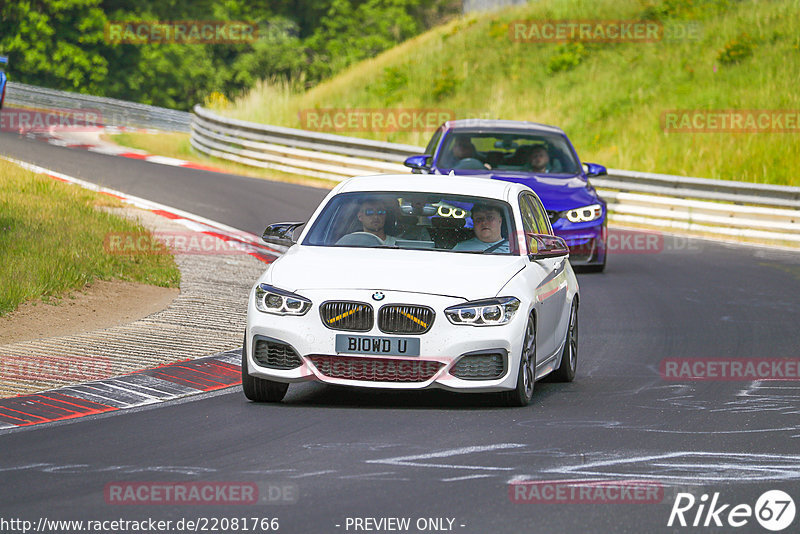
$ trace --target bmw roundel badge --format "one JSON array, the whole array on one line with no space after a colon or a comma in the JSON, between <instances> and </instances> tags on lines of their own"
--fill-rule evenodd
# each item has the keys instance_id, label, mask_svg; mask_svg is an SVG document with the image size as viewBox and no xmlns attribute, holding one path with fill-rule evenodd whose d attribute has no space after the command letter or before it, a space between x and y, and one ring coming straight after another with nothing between
<instances>
[{"instance_id":1,"label":"bmw roundel badge","mask_svg":"<svg viewBox=\"0 0 800 534\"><path fill-rule=\"evenodd\" d=\"M376 301L380 301L384 299L385 298L385 294L383 292L379 291L373 293L372 298Z\"/></svg>"}]
</instances>

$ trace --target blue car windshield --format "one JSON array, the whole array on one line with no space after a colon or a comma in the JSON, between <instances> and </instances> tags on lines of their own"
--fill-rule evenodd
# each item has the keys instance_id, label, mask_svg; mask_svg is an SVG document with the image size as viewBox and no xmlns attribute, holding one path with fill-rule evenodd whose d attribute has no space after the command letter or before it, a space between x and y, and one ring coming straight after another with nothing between
<instances>
[{"instance_id":1,"label":"blue car windshield","mask_svg":"<svg viewBox=\"0 0 800 534\"><path fill-rule=\"evenodd\" d=\"M331 247L382 248L409 249L484 254L519 254L516 240L507 237L516 235L510 204L498 200L462 195L407 192L360 192L342 193L332 198L312 225L302 245Z\"/></svg>"},{"instance_id":2,"label":"blue car windshield","mask_svg":"<svg viewBox=\"0 0 800 534\"><path fill-rule=\"evenodd\" d=\"M517 133L509 133L465 132L454 129L445 139L435 164L442 173L452 169L480 171L495 170L542 174L554 174L573 175L579 173L579 165L569 144L563 136L557 134L521 132Z\"/></svg>"}]
</instances>

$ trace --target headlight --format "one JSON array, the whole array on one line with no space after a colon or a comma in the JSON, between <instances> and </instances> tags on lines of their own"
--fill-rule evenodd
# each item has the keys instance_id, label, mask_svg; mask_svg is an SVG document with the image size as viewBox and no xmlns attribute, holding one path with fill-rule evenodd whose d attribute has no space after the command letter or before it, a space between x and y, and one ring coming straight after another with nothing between
<instances>
[{"instance_id":1,"label":"headlight","mask_svg":"<svg viewBox=\"0 0 800 534\"><path fill-rule=\"evenodd\" d=\"M310 300L299 295L264 284L260 284L255 291L255 304L258 310L267 313L279 315L294 315L301 316L308 312L312 304Z\"/></svg>"},{"instance_id":2,"label":"headlight","mask_svg":"<svg viewBox=\"0 0 800 534\"><path fill-rule=\"evenodd\" d=\"M500 298L486 299L474 301L449 307L445 310L445 314L450 322L457 325L486 326L502 325L508 323L513 317L520 305L520 301L514 297L498 297Z\"/></svg>"},{"instance_id":3,"label":"headlight","mask_svg":"<svg viewBox=\"0 0 800 534\"><path fill-rule=\"evenodd\" d=\"M601 217L603 212L601 204L594 204L592 205L586 206L570 210L565 213L566 218L571 222L575 223L582 222L587 222L595 220Z\"/></svg>"}]
</instances>

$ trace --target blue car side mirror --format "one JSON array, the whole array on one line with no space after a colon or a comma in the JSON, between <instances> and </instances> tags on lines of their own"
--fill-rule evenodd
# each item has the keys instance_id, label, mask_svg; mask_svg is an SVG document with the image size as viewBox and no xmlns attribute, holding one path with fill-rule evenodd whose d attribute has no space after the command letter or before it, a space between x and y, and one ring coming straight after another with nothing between
<instances>
[{"instance_id":1,"label":"blue car side mirror","mask_svg":"<svg viewBox=\"0 0 800 534\"><path fill-rule=\"evenodd\" d=\"M607 174L607 169L603 166L598 164L590 163L585 163L584 166L586 173L587 177L603 176Z\"/></svg>"},{"instance_id":2,"label":"blue car side mirror","mask_svg":"<svg viewBox=\"0 0 800 534\"><path fill-rule=\"evenodd\" d=\"M430 155L416 155L408 157L404 162L404 165L416 171L426 171L430 170L429 161L431 157Z\"/></svg>"}]
</instances>

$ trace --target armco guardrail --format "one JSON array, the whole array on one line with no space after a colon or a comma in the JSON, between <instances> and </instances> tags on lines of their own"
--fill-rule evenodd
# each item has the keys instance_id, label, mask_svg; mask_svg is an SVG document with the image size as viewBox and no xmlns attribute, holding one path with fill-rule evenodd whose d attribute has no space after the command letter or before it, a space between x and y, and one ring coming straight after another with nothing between
<instances>
[{"instance_id":1,"label":"armco guardrail","mask_svg":"<svg viewBox=\"0 0 800 534\"><path fill-rule=\"evenodd\" d=\"M643 226L686 231L712 236L800 244L800 188L677 176L609 169L608 175L590 180L608 202L612 221ZM409 155L422 153L424 148L253 123L222 117L199 106L195 106L191 132L191 143L199 152L248 165L339 181L349 176L410 171L400 163Z\"/></svg>"},{"instance_id":2,"label":"armco guardrail","mask_svg":"<svg viewBox=\"0 0 800 534\"><path fill-rule=\"evenodd\" d=\"M170 131L190 132L191 113L130 102L111 98L99 97L44 88L8 81L6 99L6 104L28 107L53 109L87 109L100 111L104 126L148 128Z\"/></svg>"},{"instance_id":3,"label":"armco guardrail","mask_svg":"<svg viewBox=\"0 0 800 534\"><path fill-rule=\"evenodd\" d=\"M350 176L409 171L401 163L409 155L420 151L420 147L375 141L350 137L254 123L222 117L199 106L195 106L191 132L191 144L197 150L209 155L253 166L278 170L285 172L339 181Z\"/></svg>"},{"instance_id":4,"label":"armco guardrail","mask_svg":"<svg viewBox=\"0 0 800 534\"><path fill-rule=\"evenodd\" d=\"M800 188L714 179L696 178L621 170L609 168L607 177L592 179L593 184L603 188L673 196L683 198L692 198L793 208L800 208Z\"/></svg>"}]
</instances>

